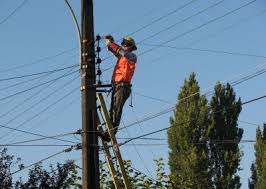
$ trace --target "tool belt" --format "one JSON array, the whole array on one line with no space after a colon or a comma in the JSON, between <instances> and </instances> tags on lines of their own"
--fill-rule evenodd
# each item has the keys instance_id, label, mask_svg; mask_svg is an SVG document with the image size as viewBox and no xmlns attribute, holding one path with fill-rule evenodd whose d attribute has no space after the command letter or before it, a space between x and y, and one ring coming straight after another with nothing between
<instances>
[{"instance_id":1,"label":"tool belt","mask_svg":"<svg viewBox=\"0 0 266 189\"><path fill-rule=\"evenodd\" d=\"M113 87L127 87L131 88L132 84L131 84L128 82L121 82L117 83L113 83Z\"/></svg>"}]
</instances>

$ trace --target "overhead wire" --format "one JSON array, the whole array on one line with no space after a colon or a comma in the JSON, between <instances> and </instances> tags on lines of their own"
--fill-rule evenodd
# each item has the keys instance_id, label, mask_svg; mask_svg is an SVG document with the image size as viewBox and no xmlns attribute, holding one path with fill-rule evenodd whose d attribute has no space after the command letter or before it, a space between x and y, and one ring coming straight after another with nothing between
<instances>
[{"instance_id":1,"label":"overhead wire","mask_svg":"<svg viewBox=\"0 0 266 189\"><path fill-rule=\"evenodd\" d=\"M63 150L51 155L36 162L23 167L11 173L10 174L10 175L14 175L15 174L31 167L38 164L43 162L54 157L64 153L70 152L75 149L75 150L79 150L80 148L80 144L76 145L74 145L68 148Z\"/></svg>"},{"instance_id":2,"label":"overhead wire","mask_svg":"<svg viewBox=\"0 0 266 189\"><path fill-rule=\"evenodd\" d=\"M226 0L222 0L218 2L198 12L197 13L190 16L169 26L168 27L161 30L145 38L138 42L137 43L138 45L149 39L150 39L158 35L163 32L168 30L180 24L185 22L194 17L199 15L200 14L205 12L212 8L213 8L218 5L222 3L222 2ZM109 56L105 58L101 61L104 61L108 59L113 56ZM161 17L158 19L157 20L159 21L163 18ZM183 8L177 8L179 9L175 9L177 10L181 10ZM142 30L141 28L138 30L136 31L140 31ZM190 1L188 5L191 3L191 2L192 1ZM150 26L149 24L146 26ZM194 2L193 0L192 3L193 2Z\"/></svg>"},{"instance_id":3,"label":"overhead wire","mask_svg":"<svg viewBox=\"0 0 266 189\"><path fill-rule=\"evenodd\" d=\"M4 78L0 79L0 82L5 81L7 81L11 80L24 78L29 77L40 75L51 73L53 73L62 71L75 67L79 66L77 65L70 65L72 66L68 66L64 68L57 69L46 71L36 73L28 74L20 76L16 76L7 78Z\"/></svg>"},{"instance_id":4,"label":"overhead wire","mask_svg":"<svg viewBox=\"0 0 266 189\"><path fill-rule=\"evenodd\" d=\"M51 82L54 82L55 81L63 78L74 73L76 73L80 70L75 70L77 71L74 71L66 75L62 76L56 78L45 82L31 87L27 89L20 91L10 95L8 95L4 97L0 98L0 101L2 101L10 98L21 94L32 90L40 87Z\"/></svg>"},{"instance_id":5,"label":"overhead wire","mask_svg":"<svg viewBox=\"0 0 266 189\"><path fill-rule=\"evenodd\" d=\"M0 144L0 147L54 147L67 146L71 146L73 145L61 144Z\"/></svg>"},{"instance_id":6,"label":"overhead wire","mask_svg":"<svg viewBox=\"0 0 266 189\"><path fill-rule=\"evenodd\" d=\"M3 19L0 21L0 25L4 24L5 23L18 11L24 6L25 6L28 1L29 0L23 0L22 3L21 3L8 15Z\"/></svg>"},{"instance_id":7,"label":"overhead wire","mask_svg":"<svg viewBox=\"0 0 266 189\"><path fill-rule=\"evenodd\" d=\"M226 0L223 0L219 1L206 8L202 9L204 10L199 11L196 13L190 16L167 27L155 33L154 34L147 37L138 42L137 44L140 44L147 40L152 38L160 34L161 33L166 31L169 30L174 27L191 19L192 18L197 16L219 5L225 1Z\"/></svg>"},{"instance_id":8,"label":"overhead wire","mask_svg":"<svg viewBox=\"0 0 266 189\"><path fill-rule=\"evenodd\" d=\"M25 99L20 103L16 104L18 105L12 106L14 107L10 109L4 113L0 115L0 118L2 118L10 113L14 110L16 110L16 109L24 104L30 100L34 97L35 97L43 91L45 90L52 85L56 83L55 82L59 81L57 80L53 80L55 81L51 82L47 85L34 93L30 96ZM68 72L63 74L62 77L65 76L71 72L73 70L68 71ZM49 74L51 73L47 74L44 77L51 75ZM36 84L40 81L39 79L38 82Z\"/></svg>"},{"instance_id":9,"label":"overhead wire","mask_svg":"<svg viewBox=\"0 0 266 189\"><path fill-rule=\"evenodd\" d=\"M76 77L68 81L62 86L58 88L57 89L52 91L51 93L47 95L43 98L41 99L37 102L33 104L29 107L23 111L19 114L15 116L7 122L4 124L7 125L9 124L20 117L28 111L29 111L39 104L41 103L53 95L57 92L61 90L67 86L69 85L76 80L76 79L80 76ZM4 137L8 135L7 133L3 135ZM25 124L23 121L23 125ZM25 122L28 123L28 122L29 121ZM0 138L1 140L1 136Z\"/></svg>"},{"instance_id":10,"label":"overhead wire","mask_svg":"<svg viewBox=\"0 0 266 189\"><path fill-rule=\"evenodd\" d=\"M74 132L71 132L63 134L61 134L50 136L46 136L39 138L28 140L18 141L11 143L7 144L10 145L14 145L27 143L32 142L40 141L55 138L59 138L71 135L80 134L80 132L78 131Z\"/></svg>"},{"instance_id":11,"label":"overhead wire","mask_svg":"<svg viewBox=\"0 0 266 189\"><path fill-rule=\"evenodd\" d=\"M36 60L29 63L24 64L20 65L5 69L1 70L0 69L0 73L12 71L20 69L34 65L41 63L48 60L51 60L65 54L69 54L67 53L74 51L72 50L76 50L76 48L70 48L72 49L67 49L60 52L56 54L44 57ZM74 55L69 58L71 58L77 55Z\"/></svg>"},{"instance_id":12,"label":"overhead wire","mask_svg":"<svg viewBox=\"0 0 266 189\"><path fill-rule=\"evenodd\" d=\"M57 88L50 93L46 95L46 96L42 98L38 101L30 106L20 113L16 115L11 119L9 119L9 121L4 124L7 125L9 124L20 117L27 112L31 110L38 105L43 102L50 97L56 93L69 85L73 82L78 78L80 77L78 76L76 77L75 77L65 83L60 87Z\"/></svg>"},{"instance_id":13,"label":"overhead wire","mask_svg":"<svg viewBox=\"0 0 266 189\"><path fill-rule=\"evenodd\" d=\"M226 13L222 15L208 21L198 26L193 28L178 35L168 40L163 42L159 45L157 46L142 52L142 53L138 54L140 55L138 56L143 55L156 49L159 48L164 45L168 43L176 40L186 35L191 33L204 27L225 17L234 13L256 2L256 0L253 0L241 6Z\"/></svg>"},{"instance_id":14,"label":"overhead wire","mask_svg":"<svg viewBox=\"0 0 266 189\"><path fill-rule=\"evenodd\" d=\"M5 128L6 129L15 131L28 134L31 135L45 138L50 139L56 140L59 141L66 142L75 143L75 142L67 140L55 138L47 136L40 134L35 133L24 130L19 129L10 127L9 126L1 125L0 126L1 128Z\"/></svg>"},{"instance_id":15,"label":"overhead wire","mask_svg":"<svg viewBox=\"0 0 266 189\"><path fill-rule=\"evenodd\" d=\"M144 159L138 150L136 146L135 146L133 141L132 140L132 145L133 145L136 152L139 157L139 158L142 162L144 167L149 174L151 178L152 176L152 175L149 169L148 168L148 167L145 162ZM129 137L130 137L130 134L128 130L126 128L126 131ZM125 125L123 121L122 120L123 125Z\"/></svg>"},{"instance_id":16,"label":"overhead wire","mask_svg":"<svg viewBox=\"0 0 266 189\"><path fill-rule=\"evenodd\" d=\"M185 8L193 3L197 1L198 0L192 0L182 5L177 7L173 10L170 10L172 11L166 13L150 22L142 26L141 26L137 29L132 32L127 34L128 36L133 35L139 32L156 23L166 18L171 15L172 15ZM119 39L120 40L123 38ZM103 61L105 60L104 58ZM114 33L113 31L112 33Z\"/></svg>"},{"instance_id":17,"label":"overhead wire","mask_svg":"<svg viewBox=\"0 0 266 189\"><path fill-rule=\"evenodd\" d=\"M206 49L193 48L179 47L163 45L160 45L160 47L164 47L178 50L189 50L194 51L207 52L219 54L226 54L233 55L244 56L251 57L262 58L266 58L266 56L262 55L260 55L244 53L235 52L225 51L218 50ZM158 46L155 44L144 44L142 45L149 46Z\"/></svg>"},{"instance_id":18,"label":"overhead wire","mask_svg":"<svg viewBox=\"0 0 266 189\"><path fill-rule=\"evenodd\" d=\"M234 86L241 84L241 83L249 80L259 76L260 75L266 72L266 67L265 69L266 64L263 64L264 68L263 67L253 73L249 74L248 75L234 81L230 81L231 85ZM142 119L138 121L133 122L127 125L126 127L130 127L142 122L144 122L155 118L165 114L169 113L174 110L175 106L173 106L171 107L166 109L159 112L155 114L153 114ZM185 101L186 100L200 93L198 92L189 96L179 100L179 102ZM213 90L210 91L203 94L206 96L208 96L213 94ZM122 128L118 128L119 130L123 129L123 126ZM242 75L244 74L239 74Z\"/></svg>"},{"instance_id":19,"label":"overhead wire","mask_svg":"<svg viewBox=\"0 0 266 189\"><path fill-rule=\"evenodd\" d=\"M202 24L184 32L168 40L161 43L154 47L142 52L137 55L140 56L141 56L159 48L160 48L166 44L167 44L180 38L195 31L204 27L225 17L234 13L240 10L241 9L246 7L254 3L255 3L256 0L253 0L241 6L226 13L222 15L208 21ZM108 59L112 57L113 56L110 56L105 58L101 61L106 61ZM109 70L113 67L110 67L105 69L102 71L104 72ZM221 2L220 0L219 2ZM146 41L146 38L145 39Z\"/></svg>"},{"instance_id":20,"label":"overhead wire","mask_svg":"<svg viewBox=\"0 0 266 189\"><path fill-rule=\"evenodd\" d=\"M171 128L171 126L167 127L166 127L152 132L141 135L130 139L118 145L120 146L124 145L134 140L145 137L151 135L167 130ZM245 105L256 101L260 100L264 98L266 98L266 95L256 98L250 100L245 102L241 103L241 105ZM223 110L217 110L219 111L212 112L212 114L220 113ZM183 125L189 122L184 122L177 125Z\"/></svg>"},{"instance_id":21,"label":"overhead wire","mask_svg":"<svg viewBox=\"0 0 266 189\"><path fill-rule=\"evenodd\" d=\"M71 108L71 105L73 105L73 103L79 100L79 98L75 98L75 99L71 101L68 103L64 104L64 106L60 108L59 112L58 110L56 114L50 114L49 116L45 117L45 119L44 120L40 120L39 122L32 126L27 129L28 131L32 131L34 129L36 130L33 132L37 132L36 129L36 128L40 128L40 125L45 123L46 122L52 117L57 116L57 118L59 113L61 114L69 108ZM74 139L76 139L80 141L80 139L77 139L76 135L73 135ZM16 138L16 139L23 135L24 134L20 133L22 134L17 137Z\"/></svg>"},{"instance_id":22,"label":"overhead wire","mask_svg":"<svg viewBox=\"0 0 266 189\"><path fill-rule=\"evenodd\" d=\"M68 96L75 92L80 88L78 87L76 88L73 89L75 90L71 90L71 91L67 93L63 96L61 98L57 99L57 101L49 105L40 111L30 118L26 120L14 128L16 128L16 129L21 127L32 120L40 115L44 112L46 111L66 98ZM6 133L6 134L1 136L0 139L4 138L5 137L9 134L13 132L13 131L8 132L10 133Z\"/></svg>"}]
</instances>

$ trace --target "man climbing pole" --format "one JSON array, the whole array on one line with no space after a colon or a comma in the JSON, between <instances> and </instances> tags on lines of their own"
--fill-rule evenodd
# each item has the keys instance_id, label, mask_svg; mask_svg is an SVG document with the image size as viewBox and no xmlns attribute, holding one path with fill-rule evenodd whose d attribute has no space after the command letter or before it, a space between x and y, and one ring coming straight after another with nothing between
<instances>
[{"instance_id":1,"label":"man climbing pole","mask_svg":"<svg viewBox=\"0 0 266 189\"><path fill-rule=\"evenodd\" d=\"M111 80L113 87L111 99L110 109L109 111L110 119L113 124L115 134L117 133L121 118L122 114L123 107L126 101L131 93L131 81L134 74L135 69L137 61L137 56L131 51L137 50L137 48L134 39L130 37L124 37L122 41L121 46L115 43L113 38L110 34L104 37L105 43L110 51L117 57L117 61L113 71L112 80ZM106 140L110 140L108 133L104 133Z\"/></svg>"}]
</instances>

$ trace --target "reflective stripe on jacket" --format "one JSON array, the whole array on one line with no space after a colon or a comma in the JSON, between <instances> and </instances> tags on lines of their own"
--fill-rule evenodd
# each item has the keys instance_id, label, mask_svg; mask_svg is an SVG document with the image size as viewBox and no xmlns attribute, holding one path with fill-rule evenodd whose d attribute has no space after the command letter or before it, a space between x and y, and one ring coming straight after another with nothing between
<instances>
[{"instance_id":1,"label":"reflective stripe on jacket","mask_svg":"<svg viewBox=\"0 0 266 189\"><path fill-rule=\"evenodd\" d=\"M132 78L134 73L137 61L137 57L134 53L125 51L118 45L114 43L110 43L108 46L108 48L118 59L113 72L112 78L112 82L118 83L121 82L126 82L131 83Z\"/></svg>"}]
</instances>

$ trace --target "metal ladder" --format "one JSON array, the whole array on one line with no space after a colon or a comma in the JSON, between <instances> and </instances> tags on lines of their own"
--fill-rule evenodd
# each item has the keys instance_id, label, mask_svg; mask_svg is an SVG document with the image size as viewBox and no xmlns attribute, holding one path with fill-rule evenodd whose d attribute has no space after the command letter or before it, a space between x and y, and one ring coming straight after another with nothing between
<instances>
[{"instance_id":1,"label":"metal ladder","mask_svg":"<svg viewBox=\"0 0 266 189\"><path fill-rule=\"evenodd\" d=\"M112 146L107 145L109 144L103 138L102 141L103 149L106 157L106 161L114 183L116 189L120 189L123 188L127 189L131 189L129 180L128 180L127 176L118 144L117 143L114 132L112 123L111 123L104 99L101 93L99 93L98 95L97 93L97 98L100 108L100 110L106 126L106 130L107 130L110 136ZM116 170L113 163L113 159L111 154L110 151L110 147L112 147L114 155L115 155L122 177L124 187L121 187L121 185L119 182L119 176L115 173L119 171L119 170ZM100 122L99 115L98 118L98 131L103 132L102 124Z\"/></svg>"}]
</instances>

